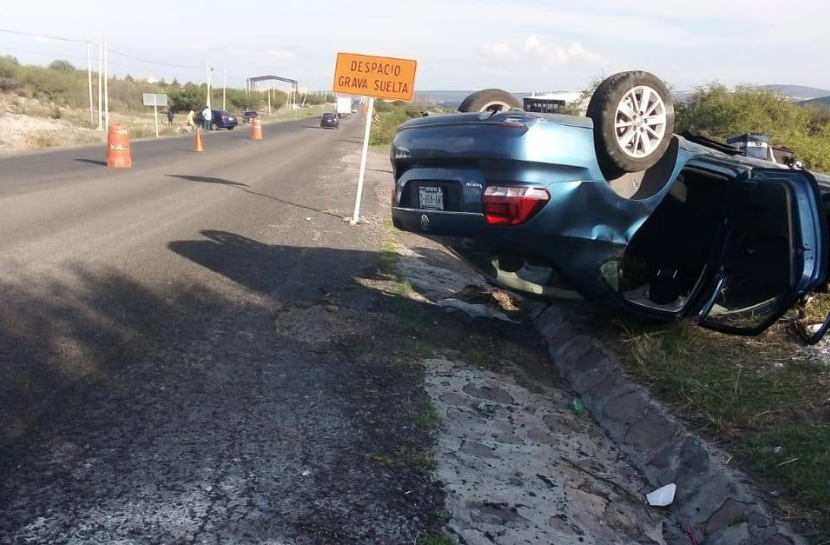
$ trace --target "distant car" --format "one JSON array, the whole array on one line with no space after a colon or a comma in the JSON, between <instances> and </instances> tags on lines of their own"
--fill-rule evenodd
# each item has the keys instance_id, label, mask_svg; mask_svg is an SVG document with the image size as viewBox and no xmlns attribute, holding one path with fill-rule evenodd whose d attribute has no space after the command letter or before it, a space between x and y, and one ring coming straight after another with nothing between
<instances>
[{"instance_id":1,"label":"distant car","mask_svg":"<svg viewBox=\"0 0 830 545\"><path fill-rule=\"evenodd\" d=\"M456 252L494 284L537 297L589 301L630 316L662 321L689 318L708 328L732 334L757 334L768 328L800 301L825 285L829 266L827 217L830 213L830 177L754 158L735 148L690 134L673 135L674 106L667 88L658 78L645 72L624 72L607 78L595 91L584 117L522 111L520 102L505 91L490 89L474 93L461 104L462 113L414 118L400 125L391 149L394 177L392 220L397 228L437 240ZM830 327L830 316L817 331L802 331L807 343L817 342Z\"/></svg>"},{"instance_id":2,"label":"distant car","mask_svg":"<svg viewBox=\"0 0 830 545\"><path fill-rule=\"evenodd\" d=\"M339 128L339 121L338 117L336 113L327 112L322 114L320 124L320 128Z\"/></svg>"},{"instance_id":3,"label":"distant car","mask_svg":"<svg viewBox=\"0 0 830 545\"><path fill-rule=\"evenodd\" d=\"M353 109L352 108L351 113L355 114L359 112L358 111L357 109Z\"/></svg>"},{"instance_id":4,"label":"distant car","mask_svg":"<svg viewBox=\"0 0 830 545\"><path fill-rule=\"evenodd\" d=\"M251 110L243 112L243 122L247 124L251 124L253 120L259 117L259 116L258 112Z\"/></svg>"},{"instance_id":5,"label":"distant car","mask_svg":"<svg viewBox=\"0 0 830 545\"><path fill-rule=\"evenodd\" d=\"M238 125L237 117L226 111L213 109L215 110L211 110L212 113L210 130L217 130L221 128L232 130ZM204 119L200 111L195 118L201 124Z\"/></svg>"}]
</instances>

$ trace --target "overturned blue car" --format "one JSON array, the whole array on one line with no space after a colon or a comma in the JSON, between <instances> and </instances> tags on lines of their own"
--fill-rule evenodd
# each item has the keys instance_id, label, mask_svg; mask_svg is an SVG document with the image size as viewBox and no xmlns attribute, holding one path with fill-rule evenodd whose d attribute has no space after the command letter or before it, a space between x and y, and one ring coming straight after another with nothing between
<instances>
[{"instance_id":1,"label":"overturned blue car","mask_svg":"<svg viewBox=\"0 0 830 545\"><path fill-rule=\"evenodd\" d=\"M830 184L830 179L799 168L756 159L735 148L689 134L674 135L674 106L667 88L657 77L645 72L624 72L607 78L593 94L585 117L523 111L514 96L494 88L473 94L461 106L462 113L416 118L400 126L392 146L394 189L392 216L395 227L432 238L449 247L496 285L537 297L587 301L637 317L666 321L692 317L705 327L728 333L758 335L811 293L825 287L828 259L826 213L820 184ZM804 335L807 342L817 342L827 329L827 322L817 331Z\"/></svg>"}]
</instances>

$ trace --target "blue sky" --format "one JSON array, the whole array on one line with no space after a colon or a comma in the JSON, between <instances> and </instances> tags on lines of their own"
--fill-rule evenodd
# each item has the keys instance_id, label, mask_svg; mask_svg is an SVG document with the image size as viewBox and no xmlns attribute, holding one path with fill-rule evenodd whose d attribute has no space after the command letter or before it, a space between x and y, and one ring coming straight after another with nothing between
<instances>
[{"instance_id":1,"label":"blue sky","mask_svg":"<svg viewBox=\"0 0 830 545\"><path fill-rule=\"evenodd\" d=\"M514 91L580 89L592 78L627 69L647 69L681 90L716 80L728 85L784 83L830 88L830 3L817 0L690 1L646 0L623 2L616 0L551 1L533 0L448 0L335 2L325 1L290 2L251 0L241 3L249 12L232 12L233 2L207 0L183 3L152 0L121 2L35 0L4 3L0 28L76 38L107 36L111 45L111 73L204 81L207 61L215 67L214 84L226 69L229 85L242 86L246 76L270 73L296 79L313 90L330 88L336 52L343 51L418 59L417 89L468 89L499 87ZM54 58L66 58L76 64L85 64L85 45L12 35L0 32L0 54L13 54L24 62L47 63ZM183 66L183 68L147 63L134 57Z\"/></svg>"}]
</instances>

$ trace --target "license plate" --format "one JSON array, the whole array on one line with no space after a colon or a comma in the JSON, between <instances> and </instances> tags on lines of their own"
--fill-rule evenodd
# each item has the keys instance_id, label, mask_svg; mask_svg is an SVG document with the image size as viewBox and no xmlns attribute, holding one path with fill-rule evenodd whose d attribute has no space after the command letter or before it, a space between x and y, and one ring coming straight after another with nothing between
<instances>
[{"instance_id":1,"label":"license plate","mask_svg":"<svg viewBox=\"0 0 830 545\"><path fill-rule=\"evenodd\" d=\"M423 187L419 187L419 200L420 208L425 209L444 210L443 191L441 187Z\"/></svg>"}]
</instances>

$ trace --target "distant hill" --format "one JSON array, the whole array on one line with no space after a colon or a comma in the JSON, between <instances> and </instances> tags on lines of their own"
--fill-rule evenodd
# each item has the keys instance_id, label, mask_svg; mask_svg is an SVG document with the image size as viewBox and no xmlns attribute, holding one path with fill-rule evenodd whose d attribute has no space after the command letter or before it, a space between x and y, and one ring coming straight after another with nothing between
<instances>
[{"instance_id":1,"label":"distant hill","mask_svg":"<svg viewBox=\"0 0 830 545\"><path fill-rule=\"evenodd\" d=\"M415 90L415 100L418 101L434 103L439 106L456 109L466 97L474 91L454 90L429 90L419 91Z\"/></svg>"},{"instance_id":2,"label":"distant hill","mask_svg":"<svg viewBox=\"0 0 830 545\"><path fill-rule=\"evenodd\" d=\"M471 90L425 90L423 91L415 91L415 100L428 103L433 103L442 107L456 109L464 99L475 91ZM513 92L512 94L521 102L524 97L532 96L530 92L517 93Z\"/></svg>"},{"instance_id":3,"label":"distant hill","mask_svg":"<svg viewBox=\"0 0 830 545\"><path fill-rule=\"evenodd\" d=\"M796 101L803 101L830 96L830 90L794 85L783 85L776 84L760 86L759 89L775 92L790 98Z\"/></svg>"},{"instance_id":4,"label":"distant hill","mask_svg":"<svg viewBox=\"0 0 830 545\"><path fill-rule=\"evenodd\" d=\"M830 106L830 90L794 85L783 85L776 84L759 86L758 89L777 93L801 104L808 104L815 100L817 104ZM474 90L425 90L415 92L415 99L424 102L433 103L440 106L456 109L461 103ZM692 93L688 91L675 90L673 96L674 102L684 102ZM520 100L524 97L531 95L526 93L511 93Z\"/></svg>"},{"instance_id":5,"label":"distant hill","mask_svg":"<svg viewBox=\"0 0 830 545\"><path fill-rule=\"evenodd\" d=\"M826 96L809 100L801 101L798 104L802 106L819 106L830 107L830 96Z\"/></svg>"}]
</instances>

